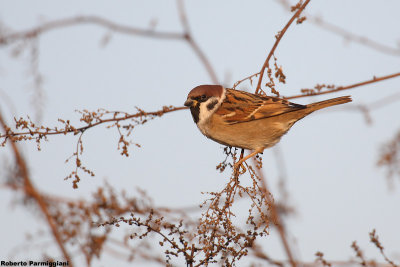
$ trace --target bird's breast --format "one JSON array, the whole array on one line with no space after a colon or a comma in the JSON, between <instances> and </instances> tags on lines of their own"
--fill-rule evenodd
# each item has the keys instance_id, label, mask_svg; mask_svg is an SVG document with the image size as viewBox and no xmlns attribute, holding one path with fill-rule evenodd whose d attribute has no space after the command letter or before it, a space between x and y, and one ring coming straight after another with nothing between
<instances>
[{"instance_id":1,"label":"bird's breast","mask_svg":"<svg viewBox=\"0 0 400 267\"><path fill-rule=\"evenodd\" d=\"M282 124L274 118L264 119L233 124L228 124L219 116L215 115L206 123L197 125L200 131L207 137L221 144L241 148L253 150L261 148L266 148L275 145L290 127Z\"/></svg>"}]
</instances>

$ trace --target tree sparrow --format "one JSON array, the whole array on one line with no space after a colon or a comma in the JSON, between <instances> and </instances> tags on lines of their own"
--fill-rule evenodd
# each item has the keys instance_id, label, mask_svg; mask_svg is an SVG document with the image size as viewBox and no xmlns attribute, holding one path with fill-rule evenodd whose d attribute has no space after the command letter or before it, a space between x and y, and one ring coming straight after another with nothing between
<instances>
[{"instance_id":1,"label":"tree sparrow","mask_svg":"<svg viewBox=\"0 0 400 267\"><path fill-rule=\"evenodd\" d=\"M220 85L200 85L191 90L184 105L189 107L194 121L201 132L207 137L221 144L239 148L252 150L253 152L239 161L235 166L235 168L241 165L244 161L253 156L278 143L283 135L287 133L294 123L311 113L317 110L331 106L351 102L350 96L344 96L306 105L295 104L283 99L275 97L258 95L242 91L231 89L227 89Z\"/></svg>"}]
</instances>

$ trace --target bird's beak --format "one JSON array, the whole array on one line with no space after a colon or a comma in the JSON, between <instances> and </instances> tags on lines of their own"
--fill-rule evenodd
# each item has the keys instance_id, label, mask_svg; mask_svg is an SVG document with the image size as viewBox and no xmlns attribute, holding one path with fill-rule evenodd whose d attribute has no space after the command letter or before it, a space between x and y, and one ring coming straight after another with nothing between
<instances>
[{"instance_id":1,"label":"bird's beak","mask_svg":"<svg viewBox=\"0 0 400 267\"><path fill-rule=\"evenodd\" d=\"M185 102L184 105L188 107L191 107L193 105L194 101L194 100L188 98Z\"/></svg>"}]
</instances>

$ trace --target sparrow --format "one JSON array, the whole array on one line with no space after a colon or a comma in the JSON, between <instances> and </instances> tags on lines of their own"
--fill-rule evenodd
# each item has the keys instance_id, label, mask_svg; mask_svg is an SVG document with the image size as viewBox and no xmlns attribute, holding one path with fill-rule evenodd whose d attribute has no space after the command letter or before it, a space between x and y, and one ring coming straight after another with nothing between
<instances>
[{"instance_id":1,"label":"sparrow","mask_svg":"<svg viewBox=\"0 0 400 267\"><path fill-rule=\"evenodd\" d=\"M237 90L225 88L220 85L200 85L191 90L188 95L184 105L190 108L193 119L201 133L207 137L223 145L251 150L252 152L235 164L235 169L248 159L264 151L264 149L271 147L278 143L283 135L287 133L292 126L299 120L317 110L335 105L347 103L352 101L351 96L344 96L306 105L297 104L277 97L259 95Z\"/></svg>"}]
</instances>

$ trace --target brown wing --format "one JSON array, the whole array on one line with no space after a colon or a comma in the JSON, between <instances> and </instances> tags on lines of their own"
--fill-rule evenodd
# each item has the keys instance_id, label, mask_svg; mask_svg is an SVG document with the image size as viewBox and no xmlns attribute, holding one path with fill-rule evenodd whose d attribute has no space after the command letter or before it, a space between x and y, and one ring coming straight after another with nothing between
<instances>
[{"instance_id":1,"label":"brown wing","mask_svg":"<svg viewBox=\"0 0 400 267\"><path fill-rule=\"evenodd\" d=\"M257 95L241 91L230 89L226 89L226 97L220 108L215 112L219 115L222 116L227 123L232 124L272 117L297 110L306 108L306 106L289 102L289 101L274 97L264 96Z\"/></svg>"}]
</instances>

